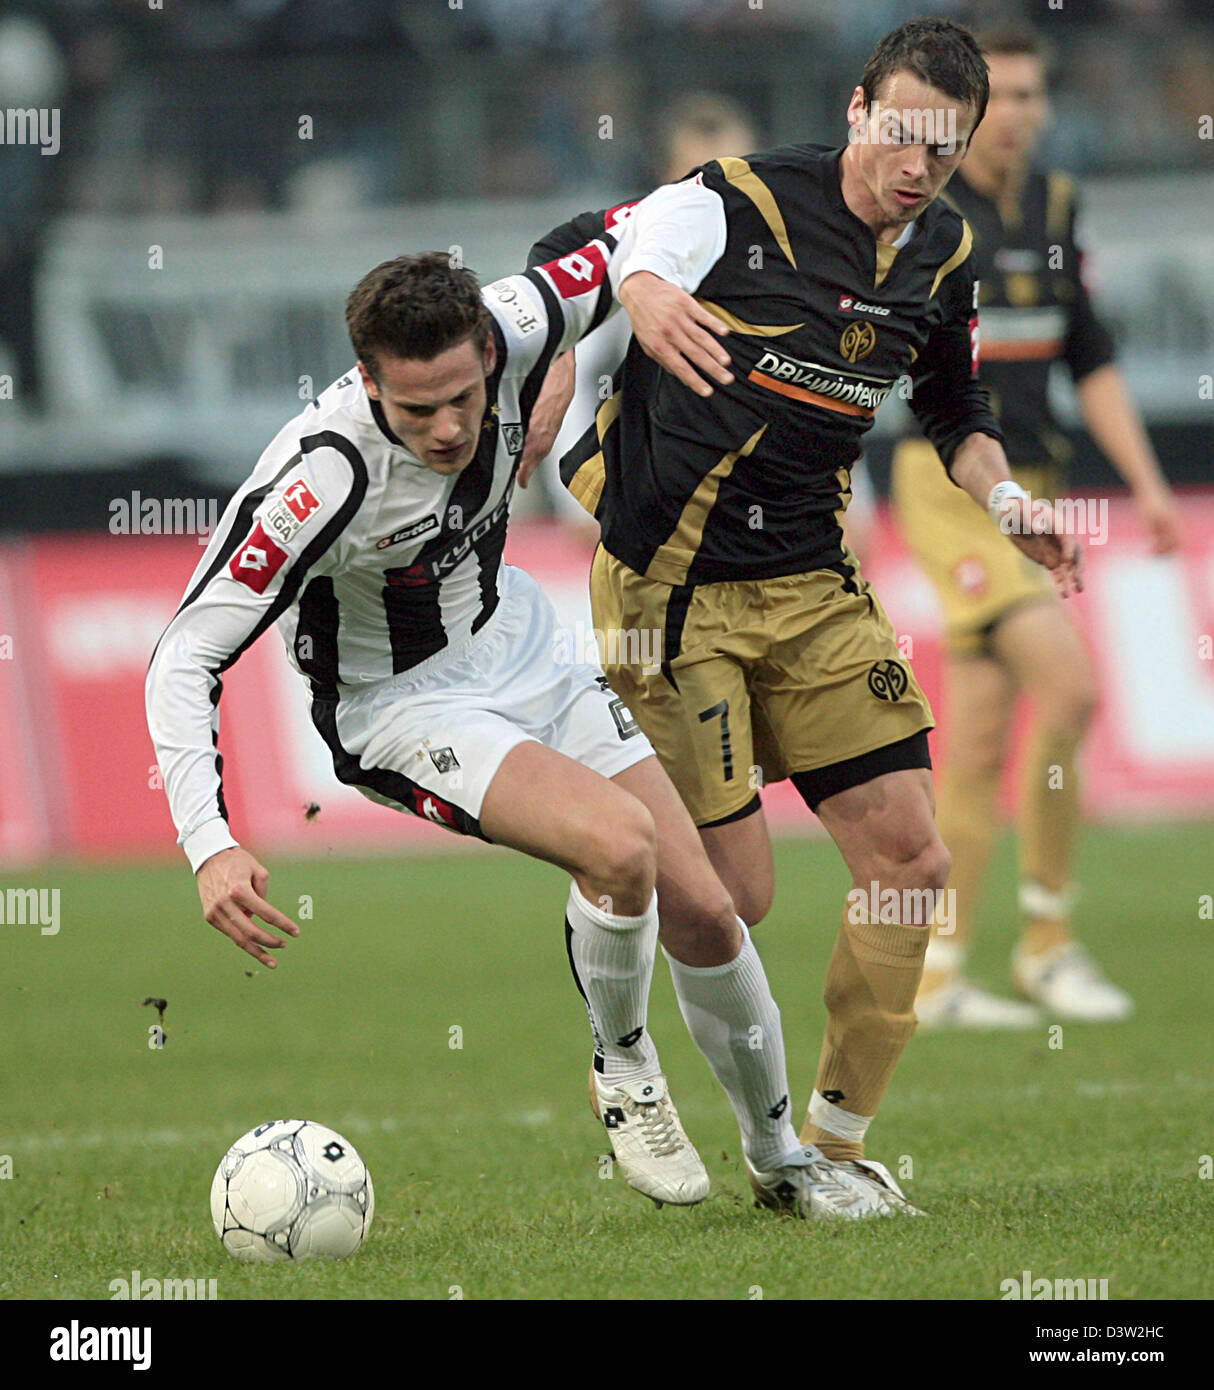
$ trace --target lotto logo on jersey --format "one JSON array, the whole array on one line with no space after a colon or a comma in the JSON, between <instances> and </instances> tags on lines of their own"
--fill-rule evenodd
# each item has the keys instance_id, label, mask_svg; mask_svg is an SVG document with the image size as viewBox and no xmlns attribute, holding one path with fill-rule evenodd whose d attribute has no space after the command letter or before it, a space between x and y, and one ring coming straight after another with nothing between
<instances>
[{"instance_id":1,"label":"lotto logo on jersey","mask_svg":"<svg viewBox=\"0 0 1214 1390\"><path fill-rule=\"evenodd\" d=\"M382 538L376 542L376 550L383 550L412 539L431 530L438 530L440 525L437 516L433 514L421 520L396 531L392 535Z\"/></svg>"},{"instance_id":2,"label":"lotto logo on jersey","mask_svg":"<svg viewBox=\"0 0 1214 1390\"><path fill-rule=\"evenodd\" d=\"M603 247L599 242L592 242L576 251L547 264L544 268L563 298L576 298L601 283L606 273L607 265Z\"/></svg>"},{"instance_id":3,"label":"lotto logo on jersey","mask_svg":"<svg viewBox=\"0 0 1214 1390\"><path fill-rule=\"evenodd\" d=\"M882 317L888 317L891 312L889 308L859 301L854 297L846 294L840 296L838 304L839 310L846 313L859 313Z\"/></svg>"},{"instance_id":4,"label":"lotto logo on jersey","mask_svg":"<svg viewBox=\"0 0 1214 1390\"><path fill-rule=\"evenodd\" d=\"M271 580L288 558L286 552L267 536L259 521L247 539L238 549L229 563L229 571L233 578L242 583L254 593L263 594Z\"/></svg>"},{"instance_id":5,"label":"lotto logo on jersey","mask_svg":"<svg viewBox=\"0 0 1214 1390\"><path fill-rule=\"evenodd\" d=\"M321 507L321 502L303 479L298 479L287 485L283 492L283 499L290 510L301 523L307 520L309 516Z\"/></svg>"},{"instance_id":6,"label":"lotto logo on jersey","mask_svg":"<svg viewBox=\"0 0 1214 1390\"><path fill-rule=\"evenodd\" d=\"M605 230L614 234L618 232L630 217L638 204L636 200L622 204L608 210L604 217Z\"/></svg>"}]
</instances>

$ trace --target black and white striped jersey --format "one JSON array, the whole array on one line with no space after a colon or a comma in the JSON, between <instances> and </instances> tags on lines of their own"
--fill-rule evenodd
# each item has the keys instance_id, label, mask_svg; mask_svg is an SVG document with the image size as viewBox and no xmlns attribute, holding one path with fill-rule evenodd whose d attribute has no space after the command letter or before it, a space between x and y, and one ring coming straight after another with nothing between
<instances>
[{"instance_id":1,"label":"black and white striped jersey","mask_svg":"<svg viewBox=\"0 0 1214 1390\"><path fill-rule=\"evenodd\" d=\"M309 680L314 699L340 699L342 691L450 659L490 622L496 609L508 510L530 414L551 361L606 317L615 304L607 269L617 240L608 232L568 256L493 283L482 290L497 350L478 451L461 474L442 477L419 460L397 439L355 369L335 382L275 437L229 505L153 655L145 686L148 723L180 841L193 866L235 842L227 828L218 749L218 707L223 674L272 623L278 623L292 665Z\"/></svg>"}]
</instances>

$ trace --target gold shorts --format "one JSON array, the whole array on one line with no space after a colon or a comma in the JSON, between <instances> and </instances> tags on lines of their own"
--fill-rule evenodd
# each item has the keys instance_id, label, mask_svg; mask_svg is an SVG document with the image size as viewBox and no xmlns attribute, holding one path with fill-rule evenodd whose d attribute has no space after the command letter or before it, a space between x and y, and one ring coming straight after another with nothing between
<instances>
[{"instance_id":1,"label":"gold shorts","mask_svg":"<svg viewBox=\"0 0 1214 1390\"><path fill-rule=\"evenodd\" d=\"M929 766L925 733L934 725L930 707L899 647L895 632L870 586L857 573L851 582L829 569L767 579L674 586L645 578L599 546L591 572L591 599L605 675L641 725L698 826L718 824L757 808L756 793L765 784L801 773L796 785L810 804L899 766Z\"/></svg>"},{"instance_id":2,"label":"gold shorts","mask_svg":"<svg viewBox=\"0 0 1214 1390\"><path fill-rule=\"evenodd\" d=\"M934 585L943 607L946 647L955 656L976 656L986 653L989 631L1001 617L1025 602L1052 598L1055 592L1047 570L1027 558L970 495L951 481L933 447L923 439L903 440L895 450L892 469L891 498L904 539ZM1059 477L1053 468L1014 469L1017 480L1036 498L1055 499Z\"/></svg>"}]
</instances>

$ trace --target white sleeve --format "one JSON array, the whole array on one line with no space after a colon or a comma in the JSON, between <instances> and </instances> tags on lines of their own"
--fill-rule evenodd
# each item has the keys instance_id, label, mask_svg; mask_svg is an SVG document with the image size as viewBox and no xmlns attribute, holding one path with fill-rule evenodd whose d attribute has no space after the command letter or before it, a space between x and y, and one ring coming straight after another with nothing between
<instances>
[{"instance_id":1,"label":"white sleeve","mask_svg":"<svg viewBox=\"0 0 1214 1390\"><path fill-rule=\"evenodd\" d=\"M610 264L610 278L615 292L626 277L638 271L648 271L693 294L726 250L727 228L724 204L719 194L703 184L700 174L693 179L660 187L634 206L619 228L619 244Z\"/></svg>"},{"instance_id":2,"label":"white sleeve","mask_svg":"<svg viewBox=\"0 0 1214 1390\"><path fill-rule=\"evenodd\" d=\"M217 747L222 676L248 646L288 608L307 577L325 573L336 563L336 542L359 507L366 488L366 467L356 450L342 438L340 449L326 443L294 457L268 479L261 465L229 505L200 562L181 605L158 642L145 680L146 717L180 844L195 872L210 855L237 844L228 827L222 794L221 761Z\"/></svg>"},{"instance_id":3,"label":"white sleeve","mask_svg":"<svg viewBox=\"0 0 1214 1390\"><path fill-rule=\"evenodd\" d=\"M727 229L723 200L697 178L664 186L622 211L609 229L583 246L552 261L487 285L483 291L486 303L501 327L510 357L509 371L542 381L550 362L607 319L618 307L618 285L633 272L646 269L693 293L726 250Z\"/></svg>"},{"instance_id":4,"label":"white sleeve","mask_svg":"<svg viewBox=\"0 0 1214 1390\"><path fill-rule=\"evenodd\" d=\"M501 328L508 354L506 370L514 376L527 376L538 368L545 374L549 363L606 320L618 308L606 270L617 245L613 235L606 232L585 245L553 261L491 283L482 290L486 304Z\"/></svg>"}]
</instances>

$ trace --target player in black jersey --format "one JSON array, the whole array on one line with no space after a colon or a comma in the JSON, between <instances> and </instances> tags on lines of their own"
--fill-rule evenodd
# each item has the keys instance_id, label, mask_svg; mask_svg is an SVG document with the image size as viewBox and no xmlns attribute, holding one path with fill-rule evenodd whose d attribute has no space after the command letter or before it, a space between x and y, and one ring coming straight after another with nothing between
<instances>
[{"instance_id":1,"label":"player in black jersey","mask_svg":"<svg viewBox=\"0 0 1214 1390\"><path fill-rule=\"evenodd\" d=\"M1022 993L1045 1006L1051 1018L1113 1020L1129 1014L1131 998L1106 980L1069 931L1071 864L1079 814L1076 757L1096 701L1096 680L1083 641L1040 573L966 497L943 481L933 446L923 439L904 439L895 454L892 491L903 531L938 592L946 621L947 757L940 790L939 825L953 855L954 915L948 935L933 938L915 1010L928 1026L1032 1026L1041 1018L1037 1008L982 991L960 973L997 822L997 799L1015 707L1022 692L1031 692L1034 716L1019 783L1020 906L1025 926L1015 953L1013 975ZM988 115L946 197L972 227L981 293L983 378L991 391L1014 477L1035 497L1058 497L1070 447L1051 410L1047 383L1054 363L1066 362L1086 426L1130 487L1157 554L1176 548L1179 528L1175 505L1115 361L1112 340L1089 302L1075 230L1076 200L1070 177L1035 165L1032 157L1048 116L1045 54L1032 32L1006 31L986 39L992 91Z\"/></svg>"},{"instance_id":2,"label":"player in black jersey","mask_svg":"<svg viewBox=\"0 0 1214 1390\"><path fill-rule=\"evenodd\" d=\"M775 871L757 788L788 776L828 828L849 866L854 882L825 985L830 1018L803 1138L886 1192L897 1184L864 1154L864 1137L915 1023L913 1004L932 919L925 905L948 881L949 855L936 830L926 737L932 716L879 602L842 542L840 521L849 499L848 473L879 403L900 383L954 480L983 506L998 506L1011 484L995 418L976 379L976 318L970 230L959 215L936 199L960 162L987 102L987 68L970 33L947 21L921 20L903 26L879 43L848 106L849 143L841 149L802 144L712 164L635 205L636 244L620 268L620 295L635 332L615 392L599 411L595 429L561 467L569 488L603 526L591 580L596 627L606 632L659 629L664 659L659 672L608 656L605 670L655 744L743 918L757 922L770 906ZM1054 571L1064 592L1078 583L1079 553L1074 540L1023 528L1015 543ZM532 255L560 254L604 215L585 214L546 238Z\"/></svg>"}]
</instances>

